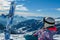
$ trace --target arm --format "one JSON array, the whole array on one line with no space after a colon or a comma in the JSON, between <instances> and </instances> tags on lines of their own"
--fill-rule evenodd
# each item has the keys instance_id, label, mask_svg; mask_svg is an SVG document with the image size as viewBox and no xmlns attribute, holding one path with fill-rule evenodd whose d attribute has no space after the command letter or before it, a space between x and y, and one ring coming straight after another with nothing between
<instances>
[{"instance_id":1,"label":"arm","mask_svg":"<svg viewBox=\"0 0 60 40\"><path fill-rule=\"evenodd\" d=\"M44 31L42 30L40 30L38 34L38 40L44 40Z\"/></svg>"},{"instance_id":2,"label":"arm","mask_svg":"<svg viewBox=\"0 0 60 40\"><path fill-rule=\"evenodd\" d=\"M38 40L46 40L46 39L50 40L50 36L49 33L43 30L40 30L38 34Z\"/></svg>"},{"instance_id":3,"label":"arm","mask_svg":"<svg viewBox=\"0 0 60 40\"><path fill-rule=\"evenodd\" d=\"M43 30L40 30L32 35L37 36L38 36L38 40L43 40L44 38L44 34Z\"/></svg>"},{"instance_id":4,"label":"arm","mask_svg":"<svg viewBox=\"0 0 60 40\"><path fill-rule=\"evenodd\" d=\"M38 35L38 32L34 32L33 35L36 36Z\"/></svg>"},{"instance_id":5,"label":"arm","mask_svg":"<svg viewBox=\"0 0 60 40\"><path fill-rule=\"evenodd\" d=\"M51 33L46 31L44 34L45 35L45 39L50 40L54 39L53 38L52 34Z\"/></svg>"}]
</instances>

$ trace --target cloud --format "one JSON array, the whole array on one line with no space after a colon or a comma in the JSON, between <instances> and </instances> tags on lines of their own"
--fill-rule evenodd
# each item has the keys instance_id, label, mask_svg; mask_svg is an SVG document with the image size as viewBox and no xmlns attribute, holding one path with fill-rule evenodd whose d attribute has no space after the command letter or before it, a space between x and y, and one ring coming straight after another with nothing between
<instances>
[{"instance_id":1,"label":"cloud","mask_svg":"<svg viewBox=\"0 0 60 40\"><path fill-rule=\"evenodd\" d=\"M0 0L0 10L2 10L2 0Z\"/></svg>"},{"instance_id":2,"label":"cloud","mask_svg":"<svg viewBox=\"0 0 60 40\"><path fill-rule=\"evenodd\" d=\"M0 0L0 7L1 5L0 9L0 11L2 7L3 9L4 10L9 10L11 2L5 1ZM28 11L27 7L26 7L22 4L18 5L16 5L16 10Z\"/></svg>"},{"instance_id":3,"label":"cloud","mask_svg":"<svg viewBox=\"0 0 60 40\"><path fill-rule=\"evenodd\" d=\"M0 0L0 14L4 13L4 14L9 12L11 2L9 2L14 0ZM22 4L18 5L16 5L16 10L23 11L28 11L27 7L26 7ZM3 11L5 12L2 12Z\"/></svg>"},{"instance_id":4,"label":"cloud","mask_svg":"<svg viewBox=\"0 0 60 40\"><path fill-rule=\"evenodd\" d=\"M10 2L15 0L6 0L4 1L9 1Z\"/></svg>"},{"instance_id":5,"label":"cloud","mask_svg":"<svg viewBox=\"0 0 60 40\"><path fill-rule=\"evenodd\" d=\"M60 8L56 8L57 11L60 11Z\"/></svg>"},{"instance_id":6,"label":"cloud","mask_svg":"<svg viewBox=\"0 0 60 40\"><path fill-rule=\"evenodd\" d=\"M27 1L25 0L14 0L17 1Z\"/></svg>"},{"instance_id":7,"label":"cloud","mask_svg":"<svg viewBox=\"0 0 60 40\"><path fill-rule=\"evenodd\" d=\"M26 16L40 16L40 14L38 14L27 12L18 12L16 11L15 14L15 15ZM1 8L3 8L4 11L9 10L10 6L10 2L6 1L1 1L4 3L0 3L1 7L2 6L0 9L1 11L2 9ZM27 7L23 4L18 5L16 6L16 10L17 10L24 11L29 11ZM8 11L6 12L0 12L0 13L4 13L4 14L8 13Z\"/></svg>"},{"instance_id":8,"label":"cloud","mask_svg":"<svg viewBox=\"0 0 60 40\"><path fill-rule=\"evenodd\" d=\"M43 10L39 9L37 11L39 12Z\"/></svg>"},{"instance_id":9,"label":"cloud","mask_svg":"<svg viewBox=\"0 0 60 40\"><path fill-rule=\"evenodd\" d=\"M9 12L7 11L6 13L6 10L9 10L10 6L10 2L9 2L5 0L0 0L0 15L3 14L7 14Z\"/></svg>"},{"instance_id":10,"label":"cloud","mask_svg":"<svg viewBox=\"0 0 60 40\"><path fill-rule=\"evenodd\" d=\"M27 1L25 0L5 0L10 2L13 1Z\"/></svg>"},{"instance_id":11,"label":"cloud","mask_svg":"<svg viewBox=\"0 0 60 40\"><path fill-rule=\"evenodd\" d=\"M15 12L15 15L26 16L43 16L43 15L35 13L25 12Z\"/></svg>"},{"instance_id":12,"label":"cloud","mask_svg":"<svg viewBox=\"0 0 60 40\"><path fill-rule=\"evenodd\" d=\"M4 10L9 9L10 3L10 2L4 0L0 0L0 10Z\"/></svg>"},{"instance_id":13,"label":"cloud","mask_svg":"<svg viewBox=\"0 0 60 40\"><path fill-rule=\"evenodd\" d=\"M16 6L16 10L24 11L28 11L27 7L25 7L22 3L21 5L18 5Z\"/></svg>"}]
</instances>

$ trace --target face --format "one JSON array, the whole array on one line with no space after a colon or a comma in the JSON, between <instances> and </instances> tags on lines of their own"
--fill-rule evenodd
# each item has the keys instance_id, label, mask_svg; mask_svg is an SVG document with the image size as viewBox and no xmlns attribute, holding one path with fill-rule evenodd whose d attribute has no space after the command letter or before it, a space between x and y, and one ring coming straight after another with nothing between
<instances>
[{"instance_id":1,"label":"face","mask_svg":"<svg viewBox=\"0 0 60 40\"><path fill-rule=\"evenodd\" d=\"M46 23L44 24L44 28L51 26L54 26L54 24L50 24Z\"/></svg>"}]
</instances>

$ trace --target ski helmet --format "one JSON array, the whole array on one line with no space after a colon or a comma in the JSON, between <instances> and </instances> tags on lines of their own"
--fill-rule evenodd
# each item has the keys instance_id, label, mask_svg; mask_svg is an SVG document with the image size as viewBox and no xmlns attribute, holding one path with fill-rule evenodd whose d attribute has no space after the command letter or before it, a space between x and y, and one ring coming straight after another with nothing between
<instances>
[{"instance_id":1,"label":"ski helmet","mask_svg":"<svg viewBox=\"0 0 60 40\"><path fill-rule=\"evenodd\" d=\"M50 27L55 25L55 19L51 17L46 17L42 20L44 21L44 25L45 23L47 27Z\"/></svg>"}]
</instances>

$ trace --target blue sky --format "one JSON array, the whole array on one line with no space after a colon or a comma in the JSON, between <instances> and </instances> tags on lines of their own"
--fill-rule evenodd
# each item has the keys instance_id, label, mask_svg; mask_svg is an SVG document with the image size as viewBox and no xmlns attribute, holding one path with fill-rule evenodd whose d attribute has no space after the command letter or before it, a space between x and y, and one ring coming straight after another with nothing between
<instances>
[{"instance_id":1,"label":"blue sky","mask_svg":"<svg viewBox=\"0 0 60 40\"><path fill-rule=\"evenodd\" d=\"M16 7L17 5L16 9L15 13L16 11L16 14L24 16L47 16L56 17L60 17L60 0L15 0L13 1L16 1ZM8 2L13 0L11 0L5 0L5 2L10 3ZM4 5L5 9L7 8L5 7ZM4 3L3 2L3 4L4 4ZM1 11L1 10L0 9L0 11Z\"/></svg>"}]
</instances>

